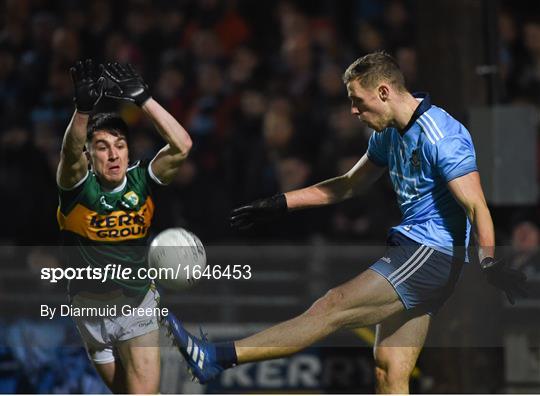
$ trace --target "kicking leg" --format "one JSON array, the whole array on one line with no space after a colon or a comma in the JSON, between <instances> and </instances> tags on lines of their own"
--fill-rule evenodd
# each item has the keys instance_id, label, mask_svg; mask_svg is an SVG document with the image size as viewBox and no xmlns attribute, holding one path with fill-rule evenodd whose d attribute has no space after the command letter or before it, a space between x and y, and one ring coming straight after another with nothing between
<instances>
[{"instance_id":1,"label":"kicking leg","mask_svg":"<svg viewBox=\"0 0 540 396\"><path fill-rule=\"evenodd\" d=\"M393 288L386 279L373 270L367 270L355 278L332 290L318 300L302 315L234 343L211 344L203 337L199 340L186 331L178 320L171 313L167 318L171 332L192 373L203 383L210 381L226 368L241 363L272 359L289 356L322 339L341 327L359 327L377 323L396 313L404 310L404 306Z\"/></svg>"},{"instance_id":2,"label":"kicking leg","mask_svg":"<svg viewBox=\"0 0 540 396\"><path fill-rule=\"evenodd\" d=\"M256 334L233 343L215 344L208 343L205 338L197 339L187 332L179 321L171 313L167 318L169 328L175 339L193 374L203 383L215 378L223 369L237 364L289 356L305 348L342 327L359 327L377 323L398 312L403 311L404 307L394 289L385 278L374 271L368 270L348 282L331 290L324 296L315 302L306 312L301 315Z\"/></svg>"},{"instance_id":3,"label":"kicking leg","mask_svg":"<svg viewBox=\"0 0 540 396\"><path fill-rule=\"evenodd\" d=\"M399 313L387 319L377 326L375 347L374 348L376 383L376 393L399 393L404 394L409 393L409 379L425 341L431 317L427 314L415 316L414 311L408 311Z\"/></svg>"},{"instance_id":4,"label":"kicking leg","mask_svg":"<svg viewBox=\"0 0 540 396\"><path fill-rule=\"evenodd\" d=\"M306 312L299 316L244 339L235 342L238 363L278 358L288 356L303 349L343 327L360 327L377 323L404 309L395 291L385 278L373 271L368 270L342 285L330 290L327 294L315 302Z\"/></svg>"}]
</instances>

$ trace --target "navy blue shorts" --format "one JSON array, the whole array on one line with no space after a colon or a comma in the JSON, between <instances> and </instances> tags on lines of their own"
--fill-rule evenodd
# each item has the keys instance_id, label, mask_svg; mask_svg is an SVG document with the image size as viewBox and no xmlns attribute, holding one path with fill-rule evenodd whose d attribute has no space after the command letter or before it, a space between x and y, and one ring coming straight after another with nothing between
<instances>
[{"instance_id":1,"label":"navy blue shorts","mask_svg":"<svg viewBox=\"0 0 540 396\"><path fill-rule=\"evenodd\" d=\"M452 293L461 273L463 262L415 241L398 232L389 235L387 242L388 248L383 257L373 264L370 268L384 277L394 288L407 310L417 308L431 314L436 314L440 308Z\"/></svg>"}]
</instances>

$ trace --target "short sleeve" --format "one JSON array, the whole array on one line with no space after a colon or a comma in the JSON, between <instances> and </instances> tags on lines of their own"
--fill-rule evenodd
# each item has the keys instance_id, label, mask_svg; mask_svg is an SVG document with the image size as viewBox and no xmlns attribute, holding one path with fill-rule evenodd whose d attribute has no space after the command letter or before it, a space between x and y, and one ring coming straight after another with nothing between
<instances>
[{"instance_id":1,"label":"short sleeve","mask_svg":"<svg viewBox=\"0 0 540 396\"><path fill-rule=\"evenodd\" d=\"M435 164L439 173L447 183L452 180L478 170L476 162L476 158L473 143L467 131L460 130L460 133L446 137L437 142L435 149Z\"/></svg>"},{"instance_id":2,"label":"short sleeve","mask_svg":"<svg viewBox=\"0 0 540 396\"><path fill-rule=\"evenodd\" d=\"M153 182L159 186L166 186L167 184L162 182L154 173L152 169L152 164L155 158L150 161L148 161L146 168L148 175L148 176Z\"/></svg>"},{"instance_id":3,"label":"short sleeve","mask_svg":"<svg viewBox=\"0 0 540 396\"><path fill-rule=\"evenodd\" d=\"M163 185L159 180L153 173L150 166L152 160L146 159L138 161L132 166L128 168L128 172L130 173L132 182L137 185L140 191L145 191L147 194L152 195L152 193L156 188L160 188Z\"/></svg>"},{"instance_id":4,"label":"short sleeve","mask_svg":"<svg viewBox=\"0 0 540 396\"><path fill-rule=\"evenodd\" d=\"M57 189L59 197L59 207L61 212L64 213L68 212L80 199L81 194L90 180L91 179L91 175L89 171L87 171L86 175L78 182L72 187L68 189L62 187L57 184Z\"/></svg>"},{"instance_id":5,"label":"short sleeve","mask_svg":"<svg viewBox=\"0 0 540 396\"><path fill-rule=\"evenodd\" d=\"M388 146L386 140L387 129L386 131L380 132L376 132L374 131L369 140L368 145L367 155L370 160L377 165L385 168L388 164Z\"/></svg>"}]
</instances>

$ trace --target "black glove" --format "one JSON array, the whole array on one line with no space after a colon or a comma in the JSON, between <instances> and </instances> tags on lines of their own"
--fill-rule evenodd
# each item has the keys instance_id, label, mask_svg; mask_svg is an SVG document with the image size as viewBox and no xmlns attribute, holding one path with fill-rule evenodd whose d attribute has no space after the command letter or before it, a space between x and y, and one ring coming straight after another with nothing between
<instances>
[{"instance_id":1,"label":"black glove","mask_svg":"<svg viewBox=\"0 0 540 396\"><path fill-rule=\"evenodd\" d=\"M504 291L509 301L513 305L515 302L514 298L516 295L527 298L528 294L525 286L526 276L522 271L514 269L508 267L503 260L496 261L490 257L486 257L481 262L480 266L488 281L491 285Z\"/></svg>"},{"instance_id":2,"label":"black glove","mask_svg":"<svg viewBox=\"0 0 540 396\"><path fill-rule=\"evenodd\" d=\"M252 227L255 223L260 222L268 221L287 213L287 202L284 194L277 194L271 197L255 201L247 205L235 209L231 212L230 221L231 227L243 230Z\"/></svg>"},{"instance_id":3,"label":"black glove","mask_svg":"<svg viewBox=\"0 0 540 396\"><path fill-rule=\"evenodd\" d=\"M74 86L74 97L73 99L78 112L84 113L88 113L92 112L95 106L99 101L103 94L103 85L104 79L100 77L97 80L94 75L94 69L92 59L88 59L83 62L79 61L74 66L70 68L70 72Z\"/></svg>"},{"instance_id":4,"label":"black glove","mask_svg":"<svg viewBox=\"0 0 540 396\"><path fill-rule=\"evenodd\" d=\"M101 65L102 70L102 74L107 80L107 87L105 90L105 96L116 99L126 100L141 106L151 97L148 86L145 83L142 78L134 69L131 64L122 65L116 62L114 63L109 63L105 66Z\"/></svg>"}]
</instances>

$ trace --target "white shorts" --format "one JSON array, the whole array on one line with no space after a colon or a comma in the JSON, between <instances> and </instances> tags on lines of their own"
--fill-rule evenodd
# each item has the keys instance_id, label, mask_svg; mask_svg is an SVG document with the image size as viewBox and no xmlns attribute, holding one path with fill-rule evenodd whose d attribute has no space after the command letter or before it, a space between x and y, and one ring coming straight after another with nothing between
<instances>
[{"instance_id":1,"label":"white shorts","mask_svg":"<svg viewBox=\"0 0 540 396\"><path fill-rule=\"evenodd\" d=\"M105 364L115 361L117 354L115 346L118 342L125 341L151 332L159 328L159 319L155 314L149 315L122 315L122 307L143 308L151 308L154 313L159 304L159 294L153 285L140 303L140 297L128 297L122 294L110 299L99 299L83 297L78 294L73 298L72 305L75 313L77 308L98 308L97 312L87 313L81 316L72 315L91 361L97 364Z\"/></svg>"}]
</instances>

